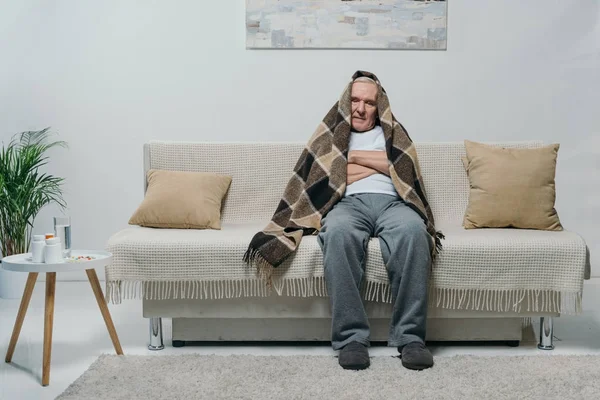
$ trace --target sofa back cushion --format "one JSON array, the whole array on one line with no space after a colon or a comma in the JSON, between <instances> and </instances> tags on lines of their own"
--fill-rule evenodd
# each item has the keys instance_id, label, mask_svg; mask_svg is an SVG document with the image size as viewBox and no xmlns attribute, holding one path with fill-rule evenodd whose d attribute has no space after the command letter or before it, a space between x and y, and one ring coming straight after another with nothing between
<instances>
[{"instance_id":1,"label":"sofa back cushion","mask_svg":"<svg viewBox=\"0 0 600 400\"><path fill-rule=\"evenodd\" d=\"M277 142L279 143L199 142L152 141L144 146L145 154L145 173L150 169L209 172L233 176L231 185L223 203L222 222L226 223L247 222L267 222L272 216L281 198L305 143ZM434 143L416 142L416 147L427 196L437 224L442 225L448 224L461 225L467 208L469 192L469 182L461 159L466 154L463 142ZM543 146L543 141L524 141L523 142L487 143L491 145L504 147L533 148Z\"/></svg>"},{"instance_id":2,"label":"sofa back cushion","mask_svg":"<svg viewBox=\"0 0 600 400\"><path fill-rule=\"evenodd\" d=\"M226 194L231 182L232 177L207 172L185 171L168 171L151 169L147 175L147 187L145 197L129 220L129 224L149 227L183 229L221 229L221 217L222 201Z\"/></svg>"}]
</instances>

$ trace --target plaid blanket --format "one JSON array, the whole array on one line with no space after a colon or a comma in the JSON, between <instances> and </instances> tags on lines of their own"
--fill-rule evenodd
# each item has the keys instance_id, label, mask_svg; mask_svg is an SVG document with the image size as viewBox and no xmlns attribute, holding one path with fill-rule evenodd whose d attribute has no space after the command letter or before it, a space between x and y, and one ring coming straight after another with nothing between
<instances>
[{"instance_id":1,"label":"plaid blanket","mask_svg":"<svg viewBox=\"0 0 600 400\"><path fill-rule=\"evenodd\" d=\"M434 218L425 193L415 147L404 127L398 122L392 113L386 92L375 75L364 71L356 71L336 104L332 107L314 133L302 153L295 167L294 172L285 189L283 196L271 220L265 228L253 237L243 259L247 263L256 266L260 276L264 278L270 287L272 268L277 267L298 248L303 236L317 234L321 227L321 220L343 196L346 188L349 139L351 131L351 90L354 80L363 76L373 79L378 85L377 107L379 123L383 130L386 142L386 153L390 162L389 173L395 188L401 198L423 218L433 243L432 261L442 248L441 241L443 234L435 229Z\"/></svg>"}]
</instances>

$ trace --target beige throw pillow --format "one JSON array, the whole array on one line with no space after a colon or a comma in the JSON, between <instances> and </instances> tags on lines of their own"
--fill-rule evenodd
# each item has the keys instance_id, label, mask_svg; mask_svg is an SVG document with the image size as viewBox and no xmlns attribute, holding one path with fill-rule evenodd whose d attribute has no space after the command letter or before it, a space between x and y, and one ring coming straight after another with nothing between
<instances>
[{"instance_id":1,"label":"beige throw pillow","mask_svg":"<svg viewBox=\"0 0 600 400\"><path fill-rule=\"evenodd\" d=\"M501 228L508 227L559 231L563 229L555 209L555 176L557 155L560 144L554 144L543 147L530 149L502 148L465 140L466 156L463 160L470 183L469 203L464 218L463 225L466 229L481 228Z\"/></svg>"},{"instance_id":2,"label":"beige throw pillow","mask_svg":"<svg viewBox=\"0 0 600 400\"><path fill-rule=\"evenodd\" d=\"M221 208L222 200L227 192L233 177L211 173L156 170L152 169L147 174L148 185L144 200L129 220L129 224L148 227L194 229L221 229Z\"/></svg>"}]
</instances>

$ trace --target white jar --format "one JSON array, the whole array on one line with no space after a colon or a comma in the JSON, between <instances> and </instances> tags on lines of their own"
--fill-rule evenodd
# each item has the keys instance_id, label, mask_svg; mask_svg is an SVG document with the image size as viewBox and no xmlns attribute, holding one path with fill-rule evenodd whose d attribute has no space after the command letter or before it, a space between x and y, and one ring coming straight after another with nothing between
<instances>
[{"instance_id":1,"label":"white jar","mask_svg":"<svg viewBox=\"0 0 600 400\"><path fill-rule=\"evenodd\" d=\"M45 240L45 246L44 253L45 263L51 264L64 262L62 254L61 243L59 238L49 238Z\"/></svg>"},{"instance_id":2,"label":"white jar","mask_svg":"<svg viewBox=\"0 0 600 400\"><path fill-rule=\"evenodd\" d=\"M37 263L43 263L44 261L45 235L34 235L31 244L32 262Z\"/></svg>"}]
</instances>

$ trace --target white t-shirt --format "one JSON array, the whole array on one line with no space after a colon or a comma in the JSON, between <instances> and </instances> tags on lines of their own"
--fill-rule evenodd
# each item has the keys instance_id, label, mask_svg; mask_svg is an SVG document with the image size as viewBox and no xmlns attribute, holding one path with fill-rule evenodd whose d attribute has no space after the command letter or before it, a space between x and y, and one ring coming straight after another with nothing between
<instances>
[{"instance_id":1,"label":"white t-shirt","mask_svg":"<svg viewBox=\"0 0 600 400\"><path fill-rule=\"evenodd\" d=\"M357 181L347 186L345 196L360 193L378 193L389 194L394 196L398 196L392 182L391 178L384 174L378 173ZM383 130L380 126L376 126L372 130L360 133L356 132L351 132L349 147L349 151L358 150L365 150L372 151L377 150L385 152L385 139Z\"/></svg>"}]
</instances>

